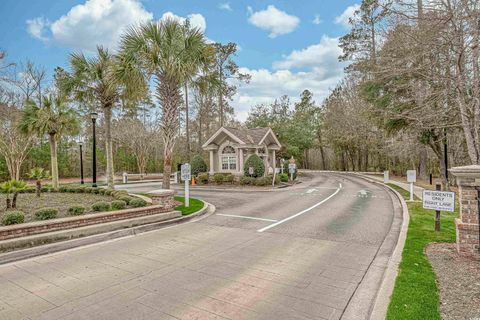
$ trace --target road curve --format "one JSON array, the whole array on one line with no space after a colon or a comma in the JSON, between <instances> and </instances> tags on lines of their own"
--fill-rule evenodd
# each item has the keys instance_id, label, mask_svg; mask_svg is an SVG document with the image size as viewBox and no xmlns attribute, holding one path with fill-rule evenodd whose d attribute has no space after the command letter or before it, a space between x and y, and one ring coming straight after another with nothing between
<instances>
[{"instance_id":1,"label":"road curve","mask_svg":"<svg viewBox=\"0 0 480 320\"><path fill-rule=\"evenodd\" d=\"M218 207L215 214L198 221L112 241L0 266L0 319L333 319L348 318L353 302L359 310L364 310L357 319L368 315L386 264L395 244L383 242L387 234L397 233L399 228L391 226L401 215L398 200L385 188L353 175L330 173L310 173L303 184L295 188L272 192L245 192L193 190L192 196L202 198ZM367 291L359 292L368 279L365 275L373 270L378 275ZM158 185L129 186L132 190L157 189Z\"/></svg>"}]
</instances>

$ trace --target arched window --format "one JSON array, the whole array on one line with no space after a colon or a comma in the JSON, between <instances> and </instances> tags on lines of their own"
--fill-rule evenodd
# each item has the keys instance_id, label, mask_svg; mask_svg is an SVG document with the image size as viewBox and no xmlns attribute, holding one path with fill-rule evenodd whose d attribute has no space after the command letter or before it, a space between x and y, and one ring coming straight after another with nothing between
<instances>
[{"instance_id":1,"label":"arched window","mask_svg":"<svg viewBox=\"0 0 480 320\"><path fill-rule=\"evenodd\" d=\"M222 152L221 158L222 170L236 170L237 164L236 156L236 152L234 148L231 146L225 146L222 151Z\"/></svg>"}]
</instances>

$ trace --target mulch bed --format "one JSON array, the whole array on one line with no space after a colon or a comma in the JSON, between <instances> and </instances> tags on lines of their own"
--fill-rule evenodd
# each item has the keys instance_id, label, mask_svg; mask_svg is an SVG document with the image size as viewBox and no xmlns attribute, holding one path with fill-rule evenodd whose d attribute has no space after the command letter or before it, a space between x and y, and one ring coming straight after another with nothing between
<instances>
[{"instance_id":1,"label":"mulch bed","mask_svg":"<svg viewBox=\"0 0 480 320\"><path fill-rule=\"evenodd\" d=\"M430 244L426 249L426 253L431 264L436 274L440 293L440 311L442 318L447 320L454 319L466 319L475 320L480 319L480 261L459 256L456 250L455 244L441 244Z\"/></svg>"}]
</instances>

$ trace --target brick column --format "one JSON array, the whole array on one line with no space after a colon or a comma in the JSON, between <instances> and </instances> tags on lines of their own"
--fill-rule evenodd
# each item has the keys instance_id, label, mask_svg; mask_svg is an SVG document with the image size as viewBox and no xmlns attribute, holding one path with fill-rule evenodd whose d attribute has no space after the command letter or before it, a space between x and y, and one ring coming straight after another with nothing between
<instances>
[{"instance_id":1,"label":"brick column","mask_svg":"<svg viewBox=\"0 0 480 320\"><path fill-rule=\"evenodd\" d=\"M455 220L456 228L457 249L460 254L471 257L480 258L479 245L479 207L480 177L480 165L471 165L473 166L456 167L449 170L456 179L457 184L459 188L460 218Z\"/></svg>"},{"instance_id":2,"label":"brick column","mask_svg":"<svg viewBox=\"0 0 480 320\"><path fill-rule=\"evenodd\" d=\"M174 197L175 191L173 190L161 189L162 190L157 190L149 192L147 193L151 196L153 205L162 206L162 210L166 212L169 211L173 211L176 206L178 205L177 201L175 201Z\"/></svg>"}]
</instances>

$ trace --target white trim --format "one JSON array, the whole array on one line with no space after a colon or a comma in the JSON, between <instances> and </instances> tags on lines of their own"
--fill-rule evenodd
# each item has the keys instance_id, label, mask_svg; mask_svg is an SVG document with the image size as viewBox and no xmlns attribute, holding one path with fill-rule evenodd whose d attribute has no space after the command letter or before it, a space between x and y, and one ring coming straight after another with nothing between
<instances>
[{"instance_id":1,"label":"white trim","mask_svg":"<svg viewBox=\"0 0 480 320\"><path fill-rule=\"evenodd\" d=\"M267 132L258 144L261 145L265 139L268 135L270 133L271 133L276 143L280 148L281 146L281 145L279 141L271 128L269 128Z\"/></svg>"},{"instance_id":2,"label":"white trim","mask_svg":"<svg viewBox=\"0 0 480 320\"><path fill-rule=\"evenodd\" d=\"M202 146L202 148L205 148L217 138L218 135L223 132L224 133L228 135L231 138L241 144L246 144L236 136L229 131L223 127L221 127L213 134L211 138L206 141Z\"/></svg>"},{"instance_id":3,"label":"white trim","mask_svg":"<svg viewBox=\"0 0 480 320\"><path fill-rule=\"evenodd\" d=\"M279 220L277 220L262 218L253 217L245 216L236 215L224 214L217 214L215 215L229 217L239 218L248 219L264 221L271 222L275 222Z\"/></svg>"}]
</instances>

